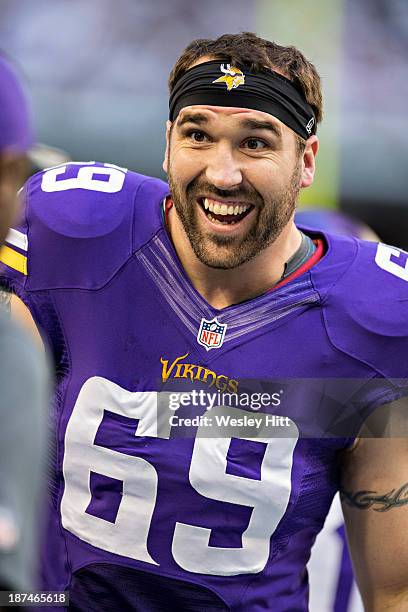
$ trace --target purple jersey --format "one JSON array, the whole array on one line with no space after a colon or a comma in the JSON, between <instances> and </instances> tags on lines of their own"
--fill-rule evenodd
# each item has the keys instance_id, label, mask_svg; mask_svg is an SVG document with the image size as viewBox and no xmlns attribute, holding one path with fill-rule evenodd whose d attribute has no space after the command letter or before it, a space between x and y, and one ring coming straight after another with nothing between
<instances>
[{"instance_id":1,"label":"purple jersey","mask_svg":"<svg viewBox=\"0 0 408 612\"><path fill-rule=\"evenodd\" d=\"M308 567L311 590L310 600L313 612L362 612L362 605L354 579L352 565L348 549L341 509L338 496L336 496L326 521L324 528L317 538ZM366 228L363 223L337 210L316 208L312 209L301 210L296 214L295 221L300 224L337 234L353 236L362 238Z\"/></svg>"},{"instance_id":2,"label":"purple jersey","mask_svg":"<svg viewBox=\"0 0 408 612\"><path fill-rule=\"evenodd\" d=\"M33 139L31 122L31 118L26 99L20 83L14 71L4 57L0 56L0 152L9 151L17 153L24 153L32 145Z\"/></svg>"},{"instance_id":3,"label":"purple jersey","mask_svg":"<svg viewBox=\"0 0 408 612\"><path fill-rule=\"evenodd\" d=\"M44 547L44 589L69 590L73 610L230 610L235 612L307 611L308 579L305 569L316 534L321 528L338 484L337 453L351 444L367 411L405 394L407 340L405 331L408 313L407 255L388 246L326 235L327 254L312 269L272 292L217 311L194 290L179 263L162 219L162 203L169 190L165 183L106 163L73 163L46 170L30 178L25 190L26 208L23 222L8 235L9 258L1 268L2 282L8 284L30 308L54 355L58 380L52 414L55 432L47 539ZM255 420L254 408L214 405L200 414L221 423L229 418L230 428L223 435L211 435L203 418L190 423L181 417L189 414L179 395L172 392L181 383L209 392L241 391L245 383L252 392L258 381L280 381L269 396L270 404L258 405L260 435L241 434L233 425ZM330 398L331 381L347 381L327 405L321 401L323 387ZM170 410L175 410L169 419L160 391L165 384ZM291 381L313 381L308 393ZM324 375L327 378L314 387L314 380ZM333 425L335 435L323 435ZM259 382L260 390L269 389L268 384ZM354 424L345 418L358 414ZM336 426L347 421L347 430Z\"/></svg>"}]
</instances>

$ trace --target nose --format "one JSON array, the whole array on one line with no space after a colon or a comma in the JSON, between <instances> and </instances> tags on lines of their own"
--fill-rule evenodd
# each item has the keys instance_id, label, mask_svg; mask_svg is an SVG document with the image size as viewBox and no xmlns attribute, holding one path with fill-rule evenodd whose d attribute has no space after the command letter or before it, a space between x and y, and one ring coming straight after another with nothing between
<instances>
[{"instance_id":1,"label":"nose","mask_svg":"<svg viewBox=\"0 0 408 612\"><path fill-rule=\"evenodd\" d=\"M225 190L234 188L241 185L243 178L239 161L234 155L234 153L228 144L218 143L212 150L208 152L208 159L206 169L206 174L207 180L217 188Z\"/></svg>"}]
</instances>

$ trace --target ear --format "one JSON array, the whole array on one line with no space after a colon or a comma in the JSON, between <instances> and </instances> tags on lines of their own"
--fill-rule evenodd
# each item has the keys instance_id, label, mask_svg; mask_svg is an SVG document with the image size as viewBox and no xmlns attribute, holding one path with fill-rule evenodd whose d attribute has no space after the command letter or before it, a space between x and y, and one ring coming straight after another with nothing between
<instances>
[{"instance_id":1,"label":"ear","mask_svg":"<svg viewBox=\"0 0 408 612\"><path fill-rule=\"evenodd\" d=\"M167 120L166 123L166 145L165 154L162 166L164 171L168 174L169 159L170 137L170 130L172 123L171 121Z\"/></svg>"},{"instance_id":2,"label":"ear","mask_svg":"<svg viewBox=\"0 0 408 612\"><path fill-rule=\"evenodd\" d=\"M319 141L316 135L314 135L308 138L302 158L302 172L300 186L302 188L309 187L313 183L315 171L315 159L319 146Z\"/></svg>"}]
</instances>

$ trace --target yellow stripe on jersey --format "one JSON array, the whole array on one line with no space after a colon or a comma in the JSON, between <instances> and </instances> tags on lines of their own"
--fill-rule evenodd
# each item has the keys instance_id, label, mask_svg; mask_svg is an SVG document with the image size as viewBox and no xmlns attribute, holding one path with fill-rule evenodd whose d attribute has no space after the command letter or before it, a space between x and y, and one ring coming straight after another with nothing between
<instances>
[{"instance_id":1,"label":"yellow stripe on jersey","mask_svg":"<svg viewBox=\"0 0 408 612\"><path fill-rule=\"evenodd\" d=\"M0 250L0 261L9 267L10 267L27 276L27 257L15 251L7 246L3 246Z\"/></svg>"}]
</instances>

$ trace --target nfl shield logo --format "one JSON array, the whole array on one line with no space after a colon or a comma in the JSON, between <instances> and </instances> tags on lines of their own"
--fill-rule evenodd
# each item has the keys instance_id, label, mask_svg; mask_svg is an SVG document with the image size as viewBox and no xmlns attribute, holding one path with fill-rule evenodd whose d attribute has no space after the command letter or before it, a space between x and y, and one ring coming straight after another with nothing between
<instances>
[{"instance_id":1,"label":"nfl shield logo","mask_svg":"<svg viewBox=\"0 0 408 612\"><path fill-rule=\"evenodd\" d=\"M227 324L222 324L215 318L209 321L203 318L201 322L197 337L197 342L201 345L205 347L207 351L212 349L219 348L222 346L226 332Z\"/></svg>"}]
</instances>

